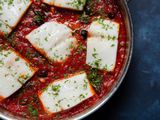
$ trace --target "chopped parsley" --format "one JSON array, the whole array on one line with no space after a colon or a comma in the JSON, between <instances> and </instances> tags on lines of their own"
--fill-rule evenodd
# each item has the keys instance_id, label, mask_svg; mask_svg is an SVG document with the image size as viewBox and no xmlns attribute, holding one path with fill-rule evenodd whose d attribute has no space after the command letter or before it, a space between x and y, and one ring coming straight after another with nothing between
<instances>
[{"instance_id":1,"label":"chopped parsley","mask_svg":"<svg viewBox=\"0 0 160 120\"><path fill-rule=\"evenodd\" d=\"M69 74L64 74L64 77L67 77L68 75Z\"/></svg>"},{"instance_id":2,"label":"chopped parsley","mask_svg":"<svg viewBox=\"0 0 160 120\"><path fill-rule=\"evenodd\" d=\"M86 24L89 23L90 19L90 16L86 15L85 11L84 13L80 15L78 19L79 19L79 21Z\"/></svg>"},{"instance_id":3,"label":"chopped parsley","mask_svg":"<svg viewBox=\"0 0 160 120\"><path fill-rule=\"evenodd\" d=\"M76 50L75 54L79 54L86 50L86 46L82 44L80 44L77 48L77 52Z\"/></svg>"},{"instance_id":4,"label":"chopped parsley","mask_svg":"<svg viewBox=\"0 0 160 120\"><path fill-rule=\"evenodd\" d=\"M91 63L89 64L92 66L93 66L98 69L100 67L102 59L98 58L98 53L97 53L95 48L94 47L92 56L95 60Z\"/></svg>"},{"instance_id":5,"label":"chopped parsley","mask_svg":"<svg viewBox=\"0 0 160 120\"><path fill-rule=\"evenodd\" d=\"M81 100L85 99L85 95L84 94L80 94L79 97L80 101Z\"/></svg>"},{"instance_id":6,"label":"chopped parsley","mask_svg":"<svg viewBox=\"0 0 160 120\"><path fill-rule=\"evenodd\" d=\"M8 5L12 5L13 4L13 0L8 0Z\"/></svg>"},{"instance_id":7,"label":"chopped parsley","mask_svg":"<svg viewBox=\"0 0 160 120\"><path fill-rule=\"evenodd\" d=\"M60 85L54 85L53 87L52 85L52 90L55 92L59 91Z\"/></svg>"},{"instance_id":8,"label":"chopped parsley","mask_svg":"<svg viewBox=\"0 0 160 120\"><path fill-rule=\"evenodd\" d=\"M35 108L30 104L28 106L28 110L31 116L37 117L39 114L37 109Z\"/></svg>"},{"instance_id":9,"label":"chopped parsley","mask_svg":"<svg viewBox=\"0 0 160 120\"><path fill-rule=\"evenodd\" d=\"M27 58L30 58L30 52L28 50L25 55Z\"/></svg>"},{"instance_id":10,"label":"chopped parsley","mask_svg":"<svg viewBox=\"0 0 160 120\"><path fill-rule=\"evenodd\" d=\"M87 89L88 85L88 83L86 79L84 81L83 88L86 89Z\"/></svg>"},{"instance_id":11,"label":"chopped parsley","mask_svg":"<svg viewBox=\"0 0 160 120\"><path fill-rule=\"evenodd\" d=\"M39 11L35 11L34 14L35 12L35 16L33 20L37 25L40 25L44 23L44 19L43 14Z\"/></svg>"},{"instance_id":12,"label":"chopped parsley","mask_svg":"<svg viewBox=\"0 0 160 120\"><path fill-rule=\"evenodd\" d=\"M87 0L73 0L72 2L68 2L68 5L71 5L72 7L76 7L74 8L80 9L81 6L82 8L84 4L85 6L85 1Z\"/></svg>"},{"instance_id":13,"label":"chopped parsley","mask_svg":"<svg viewBox=\"0 0 160 120\"><path fill-rule=\"evenodd\" d=\"M52 88L51 88L54 93L52 94L56 96L58 95L60 91L60 87L62 86L58 85L53 85Z\"/></svg>"},{"instance_id":14,"label":"chopped parsley","mask_svg":"<svg viewBox=\"0 0 160 120\"><path fill-rule=\"evenodd\" d=\"M93 87L94 87L97 92L99 92L101 88L102 78L102 74L101 76L98 72L98 69L94 68L91 68L90 71L90 73L88 77Z\"/></svg>"}]
</instances>

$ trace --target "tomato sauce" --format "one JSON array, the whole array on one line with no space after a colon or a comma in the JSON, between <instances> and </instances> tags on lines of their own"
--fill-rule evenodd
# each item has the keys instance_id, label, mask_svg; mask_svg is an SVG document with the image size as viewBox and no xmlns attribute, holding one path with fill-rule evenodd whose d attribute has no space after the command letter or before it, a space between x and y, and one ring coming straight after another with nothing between
<instances>
[{"instance_id":1,"label":"tomato sauce","mask_svg":"<svg viewBox=\"0 0 160 120\"><path fill-rule=\"evenodd\" d=\"M92 13L88 18L88 23L83 22L85 21L80 21L80 17L84 12L77 12L46 5L39 1L40 0L35 0L29 9L23 17L21 21L14 30L8 38L0 37L0 44L12 47L24 57L30 61L32 66L37 67L39 70L23 87L14 94L0 103L0 107L2 107L9 111L13 114L22 117L36 119L36 118L43 119L62 119L76 114L83 111L88 108L94 104L108 92L109 92L116 80L118 75L124 64L126 53L127 42L126 41L126 31L123 17L119 8L115 0L99 0L97 3L97 0L94 0L89 3L87 3L87 7L84 9L92 9ZM97 16L101 16L108 19L108 14L111 19L119 23L120 27L118 51L117 60L115 70L112 72L107 72L98 70L98 74L102 77L100 88L100 90L96 91L97 94L73 108L53 115L48 115L43 108L43 107L38 98L38 92L46 87L50 83L57 79L62 78L66 75L81 71L85 71L90 74L91 67L85 64L86 56L86 42L80 34L80 30L86 30L89 26L93 19ZM75 30L75 34L74 34L78 41L79 45L73 52L72 50L72 55L63 63L50 63L46 58L36 51L26 38L24 37L34 29L41 25L42 23L48 21L55 21L67 24L71 29ZM36 15L36 11L40 12L43 17L43 21L40 20L36 22L34 22Z\"/></svg>"}]
</instances>

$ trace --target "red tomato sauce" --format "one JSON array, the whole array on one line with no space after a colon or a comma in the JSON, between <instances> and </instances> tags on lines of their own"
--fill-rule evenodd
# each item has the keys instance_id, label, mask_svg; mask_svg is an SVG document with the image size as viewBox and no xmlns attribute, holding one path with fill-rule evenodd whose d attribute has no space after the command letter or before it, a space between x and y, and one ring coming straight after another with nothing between
<instances>
[{"instance_id":1,"label":"red tomato sauce","mask_svg":"<svg viewBox=\"0 0 160 120\"><path fill-rule=\"evenodd\" d=\"M124 19L118 6L114 0L100 0L97 4L95 0L91 1L94 3L93 7L94 11L100 11L93 15L89 18L89 22L87 24L80 21L79 16L84 12L77 12L46 5L39 1L35 0L20 22L15 29L8 38L0 37L0 44L12 47L24 57L30 61L32 66L37 67L39 70L23 87L14 94L0 103L0 107L4 108L9 111L13 114L21 117L30 118L37 119L35 118L44 119L62 119L76 114L83 111L88 108L94 104L107 93L108 93L117 79L117 77L124 64L126 53L127 44L126 31L124 21ZM98 70L98 74L102 75L102 79L100 89L95 96L92 97L71 109L52 115L48 115L43 108L42 104L41 104L37 94L43 89L50 83L57 79L64 78L65 75L70 74L81 71L86 71L89 75L91 67L85 64L86 56L86 40L84 40L80 34L80 31L88 28L93 19L97 16L102 16L108 19L107 14L110 13L114 14L113 21L119 22L120 26L119 40L117 59L115 70L112 72L107 72ZM47 59L35 50L33 47L25 37L29 32L41 25L34 23L35 15L35 11L39 11L43 16L44 22L51 21L56 21L62 23L66 23L71 29L76 30L75 35L79 43L79 47L73 51L71 56L63 63L49 63ZM40 77L39 74L43 71L47 72L47 77ZM35 110L38 115L32 114L30 113L29 109Z\"/></svg>"}]
</instances>

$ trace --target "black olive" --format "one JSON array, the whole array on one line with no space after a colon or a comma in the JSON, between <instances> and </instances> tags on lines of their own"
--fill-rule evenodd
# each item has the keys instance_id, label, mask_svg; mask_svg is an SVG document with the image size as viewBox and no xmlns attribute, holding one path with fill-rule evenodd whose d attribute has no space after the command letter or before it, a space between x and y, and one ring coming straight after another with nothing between
<instances>
[{"instance_id":1,"label":"black olive","mask_svg":"<svg viewBox=\"0 0 160 120\"><path fill-rule=\"evenodd\" d=\"M81 31L81 37L82 35L83 39L87 39L88 35L88 31L84 30Z\"/></svg>"},{"instance_id":2,"label":"black olive","mask_svg":"<svg viewBox=\"0 0 160 120\"><path fill-rule=\"evenodd\" d=\"M41 77L47 77L48 75L48 70L39 70L38 72L38 76Z\"/></svg>"},{"instance_id":3,"label":"black olive","mask_svg":"<svg viewBox=\"0 0 160 120\"><path fill-rule=\"evenodd\" d=\"M108 13L108 18L113 19L114 19L115 15L114 13Z\"/></svg>"},{"instance_id":4,"label":"black olive","mask_svg":"<svg viewBox=\"0 0 160 120\"><path fill-rule=\"evenodd\" d=\"M86 7L85 10L86 15L91 15L91 11L92 12L90 8L88 7Z\"/></svg>"}]
</instances>

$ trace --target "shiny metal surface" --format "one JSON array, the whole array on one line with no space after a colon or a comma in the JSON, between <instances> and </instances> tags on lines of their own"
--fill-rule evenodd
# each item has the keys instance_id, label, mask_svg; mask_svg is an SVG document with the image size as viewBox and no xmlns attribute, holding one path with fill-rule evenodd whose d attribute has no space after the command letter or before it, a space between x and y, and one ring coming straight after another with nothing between
<instances>
[{"instance_id":1,"label":"shiny metal surface","mask_svg":"<svg viewBox=\"0 0 160 120\"><path fill-rule=\"evenodd\" d=\"M76 115L71 117L72 118L67 118L70 119L79 120L84 118L97 110L111 98L114 93L115 93L122 82L127 72L131 59L132 55L133 43L133 27L130 13L128 8L127 3L130 0L117 0L119 3L119 5L121 9L123 15L125 19L125 21L127 32L128 47L127 51L126 60L124 65L118 77L118 80L117 81L109 93L108 93L94 105L91 107L80 113ZM12 115L12 114L5 110L1 108L0 109L0 118L7 120L23 120L23 118L20 118Z\"/></svg>"}]
</instances>

